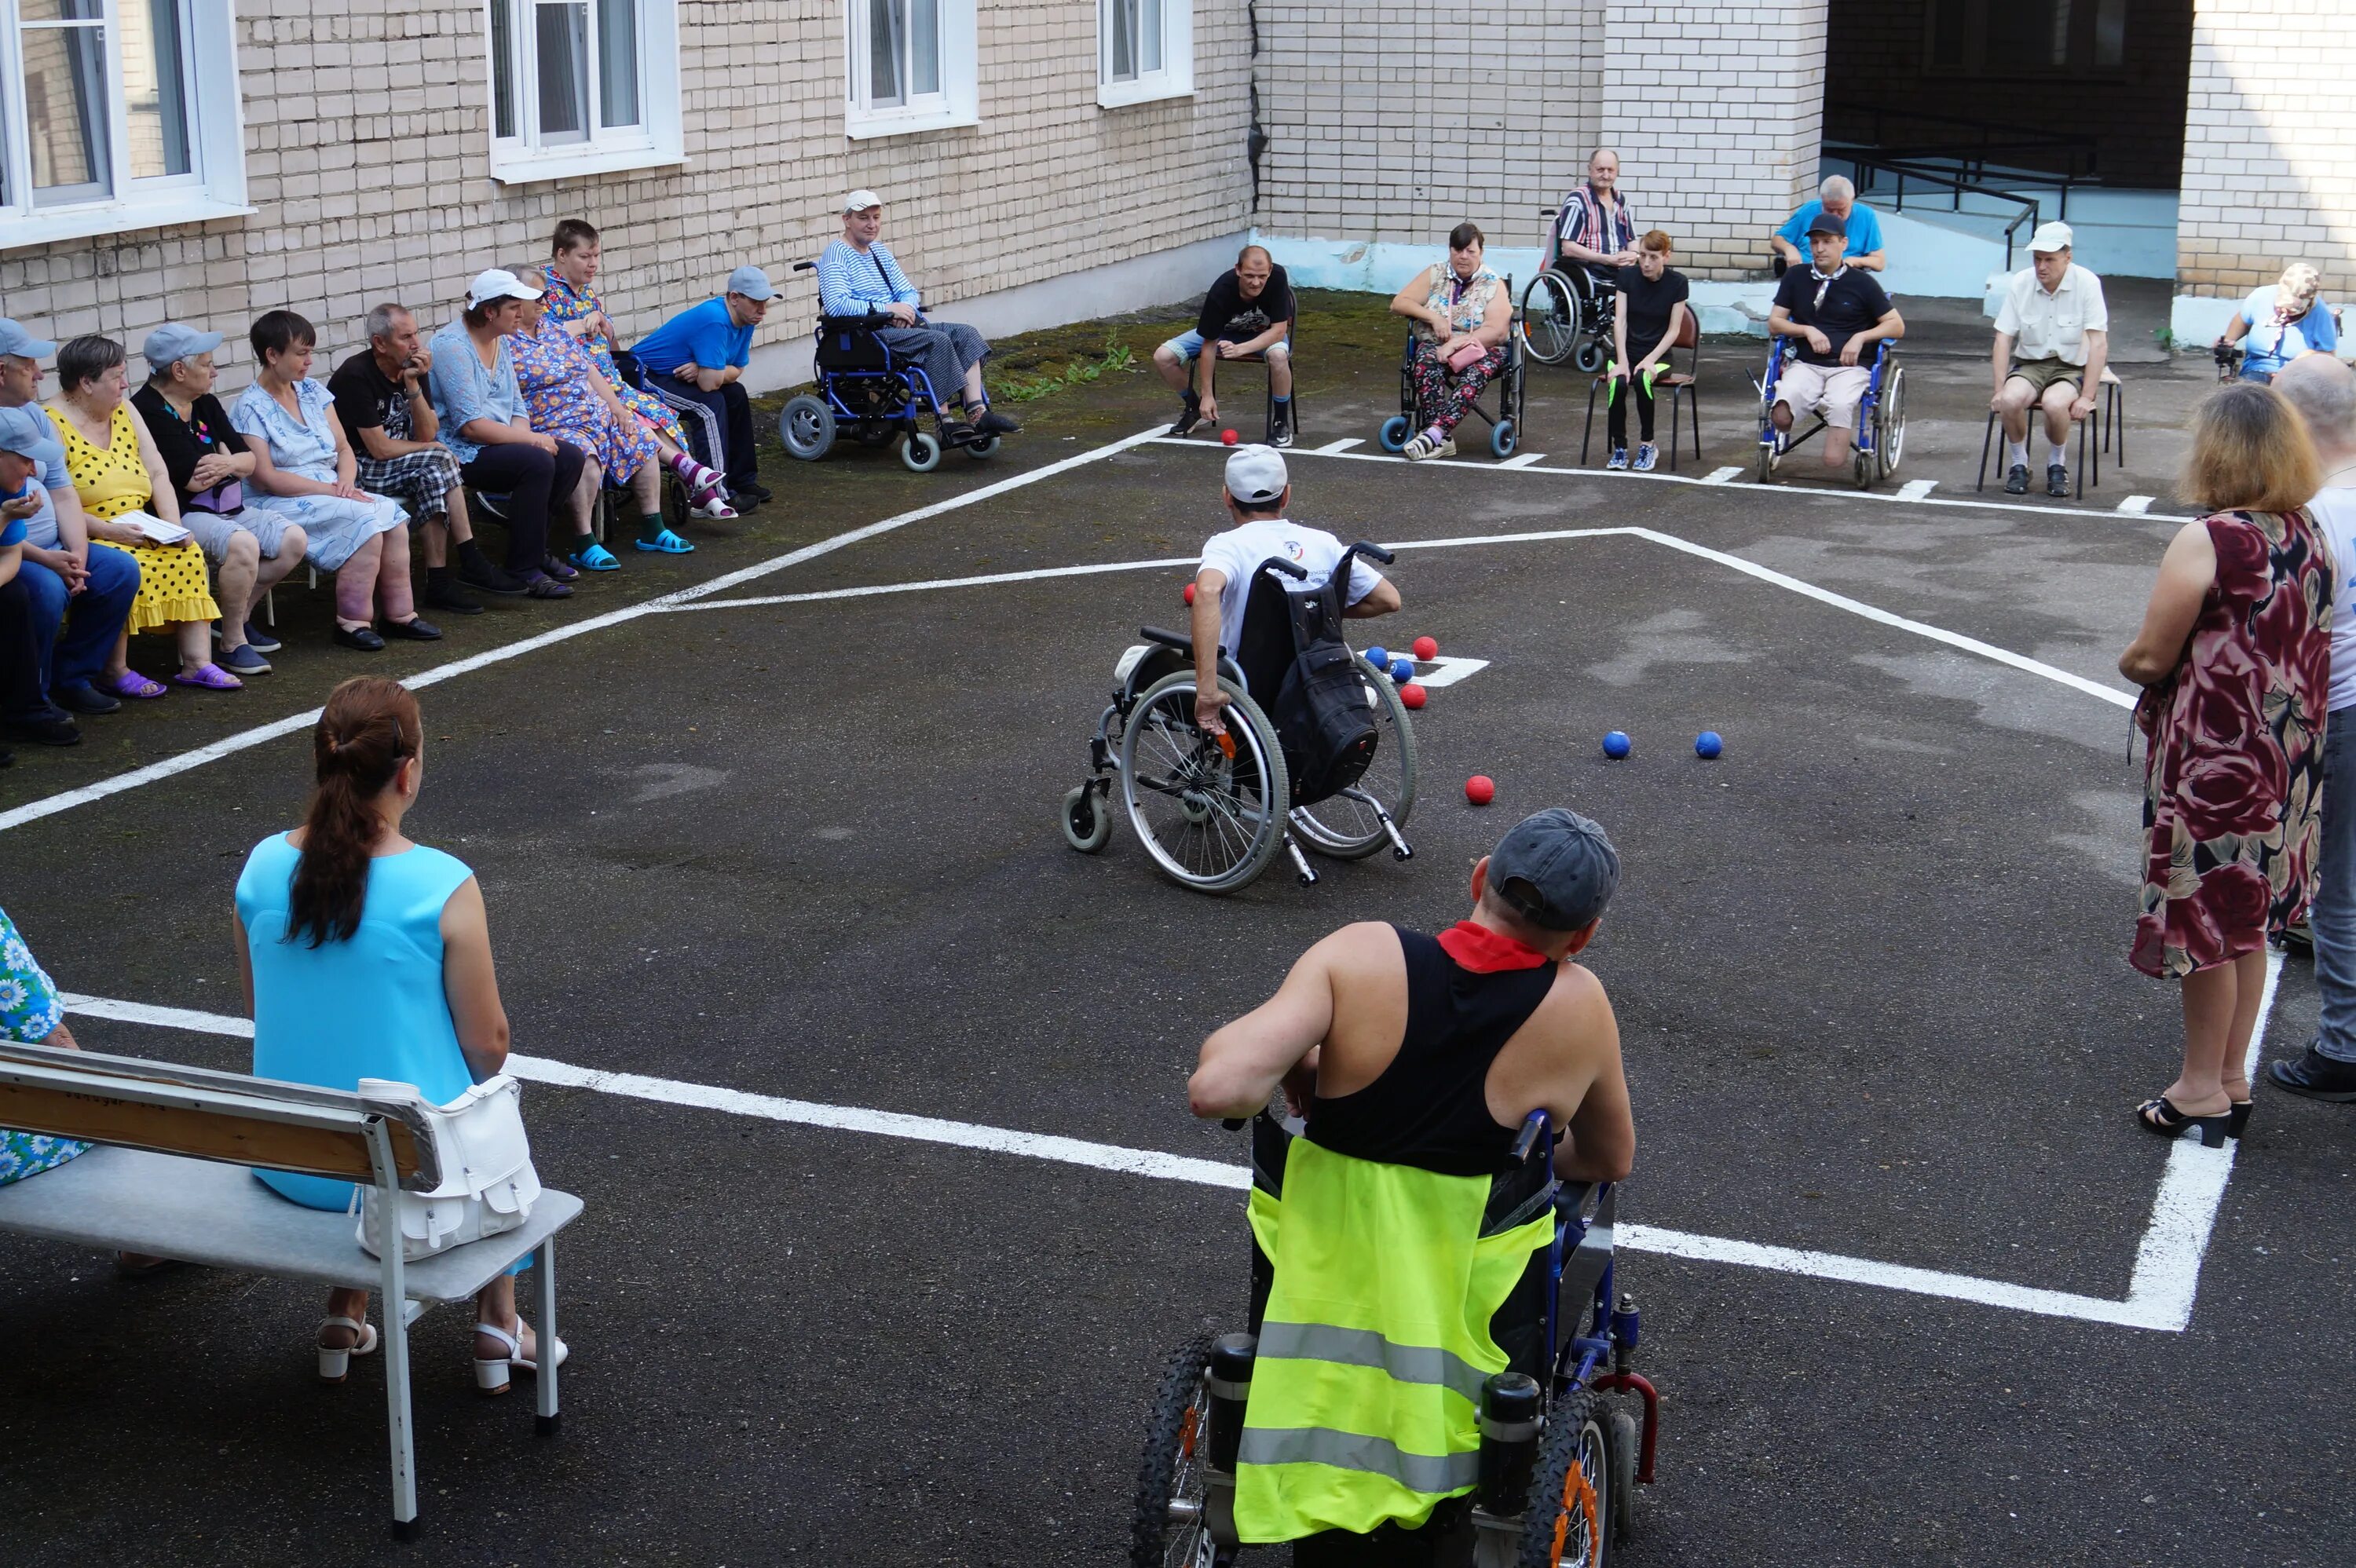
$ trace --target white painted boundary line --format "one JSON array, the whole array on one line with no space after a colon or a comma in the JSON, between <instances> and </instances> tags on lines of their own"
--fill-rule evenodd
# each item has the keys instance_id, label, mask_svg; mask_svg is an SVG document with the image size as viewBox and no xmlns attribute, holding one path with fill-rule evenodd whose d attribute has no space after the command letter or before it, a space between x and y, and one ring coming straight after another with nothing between
<instances>
[{"instance_id":1,"label":"white painted boundary line","mask_svg":"<svg viewBox=\"0 0 2356 1568\"><path fill-rule=\"evenodd\" d=\"M404 677L402 684L413 690L602 629L681 606L900 528L969 507L1160 438L1164 425L817 542L690 587L506 645ZM316 722L322 709L315 707L128 773L0 812L0 832L198 767L304 729Z\"/></svg>"},{"instance_id":2,"label":"white painted boundary line","mask_svg":"<svg viewBox=\"0 0 2356 1568\"><path fill-rule=\"evenodd\" d=\"M1933 479L1916 479L1901 485L1894 498L1902 502L1912 502L1922 500L1937 485L1938 481Z\"/></svg>"}]
</instances>

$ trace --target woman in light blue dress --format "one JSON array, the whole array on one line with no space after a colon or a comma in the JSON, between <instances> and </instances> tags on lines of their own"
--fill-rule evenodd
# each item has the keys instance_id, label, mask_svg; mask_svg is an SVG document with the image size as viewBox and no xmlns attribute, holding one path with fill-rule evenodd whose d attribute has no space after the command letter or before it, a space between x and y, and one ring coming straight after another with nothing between
<instances>
[{"instance_id":1,"label":"woman in light blue dress","mask_svg":"<svg viewBox=\"0 0 2356 1568\"><path fill-rule=\"evenodd\" d=\"M310 322L290 311L271 311L257 320L249 334L259 372L230 409L230 424L249 438L255 468L247 482L247 506L305 531L308 564L336 574L337 644L362 652L382 651L386 635L422 641L438 640L442 632L417 615L412 591L406 511L397 502L362 491L356 484L356 458L325 385L309 378L316 336ZM383 635L372 625L381 610Z\"/></svg>"},{"instance_id":2,"label":"woman in light blue dress","mask_svg":"<svg viewBox=\"0 0 2356 1568\"><path fill-rule=\"evenodd\" d=\"M254 1074L265 1078L352 1091L364 1077L410 1083L433 1103L446 1104L502 1068L510 1035L498 990L482 891L463 861L404 837L400 824L423 784L423 723L415 699L395 680L363 677L344 682L330 695L313 735L316 782L301 828L265 839L252 851L237 884L235 926L254 1032ZM512 1273L480 1293L475 1351L477 1384L487 1392L505 1392L510 1367L536 1370L534 1338L517 1317ZM351 1356L373 1352L379 1337L366 1319L368 1291L333 1290L317 1339L321 1378L341 1382ZM344 1211L356 1196L353 1183L287 1172L256 1171L260 1180L307 1208Z\"/></svg>"}]
</instances>

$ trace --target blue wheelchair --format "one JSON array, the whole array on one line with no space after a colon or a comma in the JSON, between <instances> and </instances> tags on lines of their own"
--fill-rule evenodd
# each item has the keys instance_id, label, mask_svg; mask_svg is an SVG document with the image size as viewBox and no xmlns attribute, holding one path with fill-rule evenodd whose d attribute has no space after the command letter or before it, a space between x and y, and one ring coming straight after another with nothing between
<instances>
[{"instance_id":1,"label":"blue wheelchair","mask_svg":"<svg viewBox=\"0 0 2356 1568\"><path fill-rule=\"evenodd\" d=\"M1514 304L1505 347L1506 363L1483 391L1495 390L1497 411L1494 414L1476 400L1467 411L1490 426L1489 448L1498 459L1510 457L1518 448L1524 415L1528 344L1523 305ZM1376 439L1384 452L1401 453L1414 434L1429 422L1428 411L1422 408L1413 372L1419 341L1412 331L1407 338L1399 370L1399 412L1382 422ZM1500 283L1508 300L1512 300L1512 274L1505 274Z\"/></svg>"},{"instance_id":2,"label":"blue wheelchair","mask_svg":"<svg viewBox=\"0 0 2356 1568\"><path fill-rule=\"evenodd\" d=\"M1612 1185L1560 1182L1554 1174L1549 1119L1542 1109L1526 1118L1514 1150L1519 1166L1492 1190L1495 1229L1523 1222L1537 1205L1554 1209L1555 1237L1501 1313L1494 1332L1510 1364L1482 1385L1479 1485L1463 1506L1451 1498L1419 1532L1417 1557L1438 1568L1601 1568L1608 1552L1633 1539L1634 1487L1654 1482L1659 1397L1650 1381L1631 1369L1642 1333L1636 1304L1616 1292L1612 1238L1617 1200ZM1173 1354L1153 1402L1130 1533L1131 1568L1228 1568L1241 1549L1233 1514L1237 1452L1272 1266L1254 1245L1251 1332L1196 1336ZM1251 1122L1254 1185L1280 1194L1293 1126L1266 1111ZM1636 1396L1643 1414L1633 1413L1615 1394Z\"/></svg>"},{"instance_id":3,"label":"blue wheelchair","mask_svg":"<svg viewBox=\"0 0 2356 1568\"><path fill-rule=\"evenodd\" d=\"M1895 474L1901 464L1905 436L1904 368L1898 363L1897 343L1888 338L1877 340L1868 384L1858 411L1852 466L1855 485L1861 490ZM1794 431L1778 435L1771 420L1776 391L1793 337L1774 337L1764 379L1760 384L1757 478L1762 484L1771 480L1786 456L1827 427L1821 415L1804 430L1795 423Z\"/></svg>"},{"instance_id":4,"label":"blue wheelchair","mask_svg":"<svg viewBox=\"0 0 2356 1568\"><path fill-rule=\"evenodd\" d=\"M871 313L862 315L819 317L814 360L817 391L789 398L780 415L780 442L790 455L810 463L825 458L844 429L863 444L880 447L900 435L900 459L910 471L927 474L939 465L947 444L938 432L945 421L935 412L933 432L921 428L928 411L937 410L939 401L922 364L893 349L877 333L894 323L887 314ZM984 459L998 451L1000 438L990 434L961 443L970 458ZM795 261L795 272L814 271L815 261Z\"/></svg>"}]
</instances>

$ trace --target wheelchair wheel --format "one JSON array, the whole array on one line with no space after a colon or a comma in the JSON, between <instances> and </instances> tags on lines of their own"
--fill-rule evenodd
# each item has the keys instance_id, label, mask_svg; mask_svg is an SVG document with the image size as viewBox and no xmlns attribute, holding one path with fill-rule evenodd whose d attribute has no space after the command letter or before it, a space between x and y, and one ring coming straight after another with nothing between
<instances>
[{"instance_id":1,"label":"wheelchair wheel","mask_svg":"<svg viewBox=\"0 0 2356 1568\"><path fill-rule=\"evenodd\" d=\"M1408 420L1406 414L1397 414L1385 421L1378 432L1377 441L1383 450L1395 453L1403 451L1408 439Z\"/></svg>"},{"instance_id":2,"label":"wheelchair wheel","mask_svg":"<svg viewBox=\"0 0 2356 1568\"><path fill-rule=\"evenodd\" d=\"M968 443L966 450L969 458L979 461L989 458L1000 449L1001 438L995 435L990 435Z\"/></svg>"},{"instance_id":3,"label":"wheelchair wheel","mask_svg":"<svg viewBox=\"0 0 2356 1568\"><path fill-rule=\"evenodd\" d=\"M1575 368L1583 374L1593 375L1601 372L1604 368L1608 357L1601 340L1590 338L1579 345L1574 358Z\"/></svg>"},{"instance_id":4,"label":"wheelchair wheel","mask_svg":"<svg viewBox=\"0 0 2356 1568\"><path fill-rule=\"evenodd\" d=\"M833 411L824 400L811 394L799 394L787 401L780 417L780 441L790 455L804 461L816 461L825 456L836 440L837 423Z\"/></svg>"},{"instance_id":5,"label":"wheelchair wheel","mask_svg":"<svg viewBox=\"0 0 2356 1568\"><path fill-rule=\"evenodd\" d=\"M1518 444L1518 429L1515 421L1510 418L1500 420L1492 429L1490 443L1494 454L1501 459L1512 456Z\"/></svg>"},{"instance_id":6,"label":"wheelchair wheel","mask_svg":"<svg viewBox=\"0 0 2356 1568\"><path fill-rule=\"evenodd\" d=\"M1290 820L1301 841L1312 850L1339 859L1365 859L1391 842L1374 806L1377 802L1389 816L1394 826L1403 828L1416 801L1418 754L1411 724L1396 683L1360 656L1375 705L1378 737L1374 761L1352 790L1291 811Z\"/></svg>"},{"instance_id":7,"label":"wheelchair wheel","mask_svg":"<svg viewBox=\"0 0 2356 1568\"><path fill-rule=\"evenodd\" d=\"M1130 1568L1193 1568L1206 1540L1204 1510L1207 1491L1207 1456L1202 1450L1208 1438L1209 1405L1207 1373L1213 1338L1205 1333L1188 1341L1172 1358L1156 1397L1136 1488L1130 1557Z\"/></svg>"},{"instance_id":8,"label":"wheelchair wheel","mask_svg":"<svg viewBox=\"0 0 2356 1568\"><path fill-rule=\"evenodd\" d=\"M1633 1516L1642 1427L1634 1417L1624 1411L1613 1411L1605 1430L1609 1443L1611 1488L1608 1524L1611 1546L1616 1548L1627 1545L1634 1535Z\"/></svg>"},{"instance_id":9,"label":"wheelchair wheel","mask_svg":"<svg viewBox=\"0 0 2356 1568\"><path fill-rule=\"evenodd\" d=\"M1290 786L1273 726L1238 686L1221 677L1231 701L1226 710L1230 752L1197 727L1194 713L1195 676L1184 669L1160 679L1139 699L1121 737L1120 784L1130 826L1162 870L1177 882L1199 891L1221 895L1248 885L1281 849Z\"/></svg>"},{"instance_id":10,"label":"wheelchair wheel","mask_svg":"<svg viewBox=\"0 0 2356 1568\"><path fill-rule=\"evenodd\" d=\"M1531 353L1543 364L1558 365L1569 357L1575 346L1580 317L1579 305L1567 281L1558 272L1548 269L1540 271L1526 288L1522 300L1523 335Z\"/></svg>"},{"instance_id":11,"label":"wheelchair wheel","mask_svg":"<svg viewBox=\"0 0 2356 1568\"><path fill-rule=\"evenodd\" d=\"M1589 1390L1573 1387L1558 1395L1548 1410L1546 1429L1532 1477L1529 1502L1525 1511L1517 1568L1601 1568L1606 1551L1605 1531L1613 1508L1610 1495L1613 1480L1604 1424L1607 1415L1598 1396Z\"/></svg>"},{"instance_id":12,"label":"wheelchair wheel","mask_svg":"<svg viewBox=\"0 0 2356 1568\"><path fill-rule=\"evenodd\" d=\"M941 443L929 432L913 430L908 432L900 448L901 460L907 468L916 473L928 473L938 466L942 454Z\"/></svg>"},{"instance_id":13,"label":"wheelchair wheel","mask_svg":"<svg viewBox=\"0 0 2356 1568\"><path fill-rule=\"evenodd\" d=\"M1901 366L1891 368L1877 407L1876 445L1880 474L1884 477L1894 475L1900 466L1904 439L1904 368Z\"/></svg>"},{"instance_id":14,"label":"wheelchair wheel","mask_svg":"<svg viewBox=\"0 0 2356 1568\"><path fill-rule=\"evenodd\" d=\"M1107 802L1092 783L1085 783L1069 791L1063 798L1061 818L1064 834L1070 847L1082 853L1095 853L1104 848L1112 832L1112 817Z\"/></svg>"}]
</instances>

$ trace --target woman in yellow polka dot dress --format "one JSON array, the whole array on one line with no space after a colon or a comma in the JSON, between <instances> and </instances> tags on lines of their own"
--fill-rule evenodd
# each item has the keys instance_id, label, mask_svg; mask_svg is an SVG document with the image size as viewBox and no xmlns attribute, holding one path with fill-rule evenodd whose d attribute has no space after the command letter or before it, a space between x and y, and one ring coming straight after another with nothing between
<instances>
[{"instance_id":1,"label":"woman in yellow polka dot dress","mask_svg":"<svg viewBox=\"0 0 2356 1568\"><path fill-rule=\"evenodd\" d=\"M115 520L134 510L177 523L177 492L144 422L127 400L126 355L122 346L103 336L87 336L64 343L56 360L62 397L46 408L65 448L67 466L84 510L91 540L134 556L140 569L140 587L123 632L98 684L102 689L126 699L160 699L167 688L127 668L128 635L155 628L169 629L177 640L180 667L173 684L215 690L239 690L243 682L211 661L208 624L221 613L209 590L206 558L193 537L173 545L155 545L135 527Z\"/></svg>"}]
</instances>

